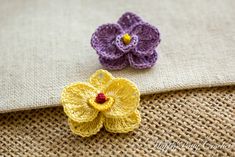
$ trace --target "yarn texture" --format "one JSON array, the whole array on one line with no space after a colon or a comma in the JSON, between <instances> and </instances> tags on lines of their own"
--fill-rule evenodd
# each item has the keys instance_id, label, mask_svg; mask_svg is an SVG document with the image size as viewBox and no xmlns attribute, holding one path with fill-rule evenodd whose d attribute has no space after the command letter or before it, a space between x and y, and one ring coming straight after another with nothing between
<instances>
[{"instance_id":1,"label":"yarn texture","mask_svg":"<svg viewBox=\"0 0 235 157\"><path fill-rule=\"evenodd\" d=\"M97 70L90 78L89 83L74 83L64 88L61 98L61 102L64 108L64 111L68 117L68 121L70 128L72 132L79 135L83 137L87 137L95 134L104 126L107 131L117 133L125 133L133 130L139 126L141 119L140 114L137 108L139 105L140 97L140 93L138 89L135 84L128 80L123 78L114 78L108 71L102 70ZM102 97L106 99L100 103L100 101L97 101L97 97Z\"/></svg>"},{"instance_id":2,"label":"yarn texture","mask_svg":"<svg viewBox=\"0 0 235 157\"><path fill-rule=\"evenodd\" d=\"M116 24L105 24L99 27L92 36L91 41L91 45L96 51L99 56L100 63L107 69L115 70L119 70L124 68L129 65L134 68L139 69L143 69L152 67L156 63L157 59L157 53L155 49L160 42L160 34L157 28L145 22L138 16L130 12L126 12L121 16Z\"/></svg>"}]
</instances>

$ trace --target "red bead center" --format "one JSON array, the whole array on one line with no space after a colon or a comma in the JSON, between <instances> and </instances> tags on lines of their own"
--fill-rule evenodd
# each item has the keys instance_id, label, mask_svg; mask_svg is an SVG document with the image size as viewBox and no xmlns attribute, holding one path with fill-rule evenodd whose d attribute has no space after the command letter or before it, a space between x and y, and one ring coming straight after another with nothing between
<instances>
[{"instance_id":1,"label":"red bead center","mask_svg":"<svg viewBox=\"0 0 235 157\"><path fill-rule=\"evenodd\" d=\"M99 93L96 97L96 102L102 104L107 100L107 97L103 94L105 93Z\"/></svg>"}]
</instances>

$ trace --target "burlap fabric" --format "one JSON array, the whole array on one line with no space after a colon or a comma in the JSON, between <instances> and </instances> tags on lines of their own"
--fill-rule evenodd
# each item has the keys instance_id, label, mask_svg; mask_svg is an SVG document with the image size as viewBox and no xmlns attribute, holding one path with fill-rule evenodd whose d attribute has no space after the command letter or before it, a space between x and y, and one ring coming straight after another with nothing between
<instances>
[{"instance_id":1,"label":"burlap fabric","mask_svg":"<svg viewBox=\"0 0 235 157\"><path fill-rule=\"evenodd\" d=\"M0 114L0 156L94 156L214 156L234 156L235 148L235 108L234 104L235 100L235 86L231 87L223 87L200 89L189 90L150 95L142 97L141 101L140 110L142 114L142 123L139 129L127 134L113 134L102 130L96 135L89 138L82 138L71 133L67 124L67 119L61 107L50 108L19 112Z\"/></svg>"}]
</instances>

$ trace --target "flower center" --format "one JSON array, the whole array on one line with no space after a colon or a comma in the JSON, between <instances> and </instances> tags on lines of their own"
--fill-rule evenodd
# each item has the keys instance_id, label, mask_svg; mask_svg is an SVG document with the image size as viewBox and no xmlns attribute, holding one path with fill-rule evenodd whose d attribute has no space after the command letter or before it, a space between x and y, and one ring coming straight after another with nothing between
<instances>
[{"instance_id":1,"label":"flower center","mask_svg":"<svg viewBox=\"0 0 235 157\"><path fill-rule=\"evenodd\" d=\"M107 101L107 98L104 93L99 93L96 97L95 101L100 104L102 104Z\"/></svg>"},{"instance_id":2,"label":"flower center","mask_svg":"<svg viewBox=\"0 0 235 157\"><path fill-rule=\"evenodd\" d=\"M122 40L125 45L128 45L131 41L132 37L127 33L123 35Z\"/></svg>"},{"instance_id":3,"label":"flower center","mask_svg":"<svg viewBox=\"0 0 235 157\"><path fill-rule=\"evenodd\" d=\"M103 93L99 93L95 98L93 97L89 98L88 101L89 105L90 105L96 109L96 110L100 111L104 111L110 108L114 103L114 99L111 97L104 96L106 95Z\"/></svg>"}]
</instances>

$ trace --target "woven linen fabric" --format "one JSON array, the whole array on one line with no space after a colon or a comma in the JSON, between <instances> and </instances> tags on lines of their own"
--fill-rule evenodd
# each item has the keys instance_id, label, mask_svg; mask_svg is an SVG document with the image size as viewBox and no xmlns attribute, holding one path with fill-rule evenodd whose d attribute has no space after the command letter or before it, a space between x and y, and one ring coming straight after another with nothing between
<instances>
[{"instance_id":1,"label":"woven linen fabric","mask_svg":"<svg viewBox=\"0 0 235 157\"><path fill-rule=\"evenodd\" d=\"M199 0L192 1L184 0L167 0L163 1L157 0L152 1L140 0L121 0L117 1L103 0L98 2L94 0L88 0L84 1L80 0L19 0L15 1L1 0L0 13L0 112L58 105L61 91L64 86L72 82L81 81L85 81L93 73L98 69L102 68L98 60L98 56L95 51L90 45L91 36L97 27L105 23L116 23L118 19L124 12L129 11L136 13L146 21L159 28L162 40L157 49L158 53L158 60L156 64L153 68L146 70L133 70L131 67L121 71L113 71L112 74L119 77L125 77L136 83L142 94L147 94L159 92L197 87L203 87L219 85L227 85L235 83L235 19L235 0Z\"/></svg>"},{"instance_id":2,"label":"woven linen fabric","mask_svg":"<svg viewBox=\"0 0 235 157\"><path fill-rule=\"evenodd\" d=\"M0 114L0 156L8 157L9 156L41 156L45 157L50 156L80 156L85 157L100 156L104 157L113 156L131 156L150 157L154 156L159 157L163 156L176 157L188 156L223 157L234 156L235 148L235 133L234 129L235 123L235 86L231 87L223 87L188 90L143 96L141 99L140 109L142 117L142 122L139 128L127 134L120 134L110 133L103 129L94 136L87 138L82 138L70 132L67 122L67 118L63 112L62 107L58 107L19 112Z\"/></svg>"}]
</instances>

